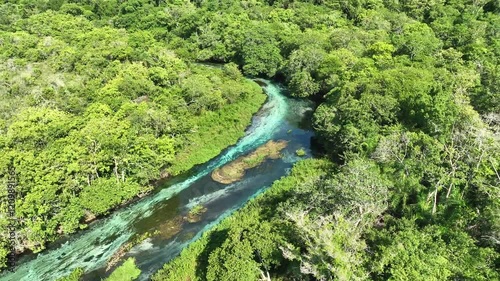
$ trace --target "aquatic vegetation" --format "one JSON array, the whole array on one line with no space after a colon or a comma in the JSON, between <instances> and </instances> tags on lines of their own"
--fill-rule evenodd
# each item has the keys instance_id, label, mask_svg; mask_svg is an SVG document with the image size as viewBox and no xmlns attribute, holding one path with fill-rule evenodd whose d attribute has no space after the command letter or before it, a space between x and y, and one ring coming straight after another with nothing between
<instances>
[{"instance_id":1,"label":"aquatic vegetation","mask_svg":"<svg viewBox=\"0 0 500 281\"><path fill-rule=\"evenodd\" d=\"M306 155L306 151L302 148L301 148L297 150L296 151L296 155L301 157Z\"/></svg>"},{"instance_id":2,"label":"aquatic vegetation","mask_svg":"<svg viewBox=\"0 0 500 281\"><path fill-rule=\"evenodd\" d=\"M183 217L180 215L168 220L157 227L159 234L158 234L161 238L166 239L172 238L174 236L182 230L182 228L184 221Z\"/></svg>"},{"instance_id":3,"label":"aquatic vegetation","mask_svg":"<svg viewBox=\"0 0 500 281\"><path fill-rule=\"evenodd\" d=\"M280 157L280 151L284 149L287 145L287 141L281 140L276 141L270 140L265 144L259 147L254 151L244 156L240 157L228 164L224 166L213 171L211 175L213 180L225 184L229 184L236 181L240 180L244 175L246 170L257 166L267 159L276 159Z\"/></svg>"},{"instance_id":4,"label":"aquatic vegetation","mask_svg":"<svg viewBox=\"0 0 500 281\"><path fill-rule=\"evenodd\" d=\"M201 219L202 214L206 212L207 210L207 208L201 205L196 205L189 211L187 216L184 218L190 223L194 223L200 221Z\"/></svg>"}]
</instances>

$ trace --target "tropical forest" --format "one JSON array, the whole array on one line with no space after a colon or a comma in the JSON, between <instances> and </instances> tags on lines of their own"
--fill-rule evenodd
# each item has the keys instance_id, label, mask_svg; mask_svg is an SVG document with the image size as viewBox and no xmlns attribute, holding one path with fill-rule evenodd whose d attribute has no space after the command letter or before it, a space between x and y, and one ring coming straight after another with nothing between
<instances>
[{"instance_id":1,"label":"tropical forest","mask_svg":"<svg viewBox=\"0 0 500 281\"><path fill-rule=\"evenodd\" d=\"M0 281L131 281L135 280L178 281L478 280L500 280L500 0L143 0L0 0Z\"/></svg>"}]
</instances>

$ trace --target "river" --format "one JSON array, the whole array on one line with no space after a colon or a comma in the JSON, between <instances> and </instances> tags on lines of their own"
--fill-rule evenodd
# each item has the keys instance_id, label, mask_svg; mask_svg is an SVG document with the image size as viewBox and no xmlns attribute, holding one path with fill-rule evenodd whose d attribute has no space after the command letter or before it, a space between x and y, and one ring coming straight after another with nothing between
<instances>
[{"instance_id":1,"label":"river","mask_svg":"<svg viewBox=\"0 0 500 281\"><path fill-rule=\"evenodd\" d=\"M74 269L81 267L85 270L84 280L99 280L109 275L112 270L105 271L107 262L119 248L137 234L158 232L131 249L123 258L134 257L141 272L139 280L146 280L164 264L179 254L181 250L225 217L242 206L250 199L260 193L274 181L287 174L294 163L302 158L311 157L310 142L313 134L308 121L314 107L310 102L291 99L284 96L279 85L263 80L267 84L264 88L268 98L265 104L254 117L244 136L233 146L226 149L215 158L195 168L187 175L176 177L166 182L152 194L134 203L115 212L110 216L92 223L87 229L51 244L42 254L23 256L14 272L7 272L0 276L0 280L24 280L28 281L47 280L55 280L71 273ZM215 169L247 153L270 140L288 140L288 146L283 150L281 159L269 159L254 168L247 170L243 179L234 183L226 185L213 181L209 174ZM190 223L179 218L186 216L190 209L199 204L203 205L207 210L198 222ZM299 158L295 152L298 148L304 148L307 154Z\"/></svg>"}]
</instances>

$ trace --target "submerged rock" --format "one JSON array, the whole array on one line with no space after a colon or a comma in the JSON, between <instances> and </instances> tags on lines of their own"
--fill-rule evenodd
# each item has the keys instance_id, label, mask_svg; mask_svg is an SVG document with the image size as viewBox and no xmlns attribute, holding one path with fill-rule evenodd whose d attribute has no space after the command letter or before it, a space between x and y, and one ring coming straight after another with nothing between
<instances>
[{"instance_id":1,"label":"submerged rock","mask_svg":"<svg viewBox=\"0 0 500 281\"><path fill-rule=\"evenodd\" d=\"M164 239L169 239L176 235L177 234L182 230L183 222L184 221L182 216L179 215L165 222L158 226L158 228L160 233L159 235Z\"/></svg>"}]
</instances>

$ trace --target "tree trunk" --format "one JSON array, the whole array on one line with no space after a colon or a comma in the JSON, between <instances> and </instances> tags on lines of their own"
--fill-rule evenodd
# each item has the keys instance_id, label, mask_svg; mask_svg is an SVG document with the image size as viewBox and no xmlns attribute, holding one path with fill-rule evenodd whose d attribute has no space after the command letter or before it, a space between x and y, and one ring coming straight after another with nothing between
<instances>
[{"instance_id":1,"label":"tree trunk","mask_svg":"<svg viewBox=\"0 0 500 281\"><path fill-rule=\"evenodd\" d=\"M117 183L119 183L120 179L119 181L118 168L118 163L116 158L114 158L114 166L113 170L116 177Z\"/></svg>"}]
</instances>

